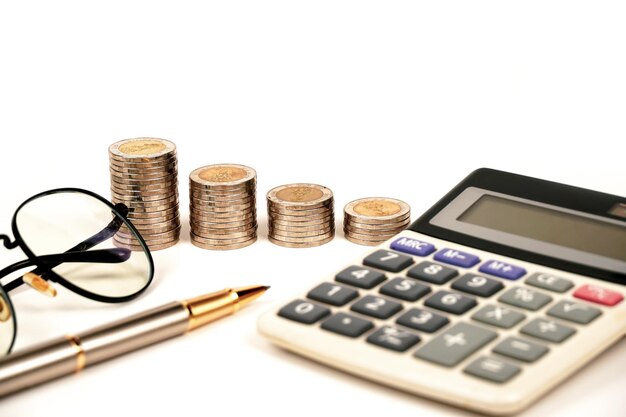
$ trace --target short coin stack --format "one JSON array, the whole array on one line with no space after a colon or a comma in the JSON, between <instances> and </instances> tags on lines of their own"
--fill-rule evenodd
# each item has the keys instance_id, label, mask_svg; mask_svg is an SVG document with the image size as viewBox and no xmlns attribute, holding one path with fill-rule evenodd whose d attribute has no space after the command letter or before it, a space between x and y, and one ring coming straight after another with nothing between
<instances>
[{"instance_id":1,"label":"short coin stack","mask_svg":"<svg viewBox=\"0 0 626 417\"><path fill-rule=\"evenodd\" d=\"M199 168L190 173L190 223L191 229L190 236L193 244L203 249L226 250L242 248L255 242L257 238L256 203L256 170L246 166L233 164L217 164Z\"/></svg>"},{"instance_id":2,"label":"short coin stack","mask_svg":"<svg viewBox=\"0 0 626 417\"><path fill-rule=\"evenodd\" d=\"M346 239L357 244L373 246L377 245L392 237L407 227L410 222L410 209L409 205L402 201L389 198L363 198L351 202L346 205L344 209L344 234Z\"/></svg>"},{"instance_id":3,"label":"short coin stack","mask_svg":"<svg viewBox=\"0 0 626 417\"><path fill-rule=\"evenodd\" d=\"M333 240L335 230L334 223L333 194L331 190L323 186L312 184L290 184L277 187L269 191L267 195L268 213L268 224L269 230L268 239L273 243L281 246L297 248L302 248L318 246Z\"/></svg>"},{"instance_id":4,"label":"short coin stack","mask_svg":"<svg viewBox=\"0 0 626 417\"><path fill-rule=\"evenodd\" d=\"M155 138L135 138L116 142L109 147L112 202L125 204L129 210L128 217L144 239L150 250L158 250L172 246L178 242L181 228L179 214L177 179L177 158L175 145L167 140ZM142 250L140 244L127 228L123 226L114 236L115 244L134 250Z\"/></svg>"}]
</instances>

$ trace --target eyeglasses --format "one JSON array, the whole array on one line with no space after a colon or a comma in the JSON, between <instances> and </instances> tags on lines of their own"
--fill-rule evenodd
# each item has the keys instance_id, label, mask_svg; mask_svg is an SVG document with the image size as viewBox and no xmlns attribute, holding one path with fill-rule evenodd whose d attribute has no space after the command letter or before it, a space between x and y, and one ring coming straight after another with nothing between
<instances>
[{"instance_id":1,"label":"eyeglasses","mask_svg":"<svg viewBox=\"0 0 626 417\"><path fill-rule=\"evenodd\" d=\"M129 208L122 204L112 204L104 198L90 191L74 188L61 188L40 193L28 199L19 206L13 217L11 225L14 241L5 235L0 235L0 239L7 249L21 248L28 258L0 270L0 279L26 268L33 269L0 286L0 356L11 351L17 331L15 311L8 293L25 283L38 291L51 296L56 296L56 290L52 283L56 283L80 295L97 301L113 303L127 301L137 296L148 287L153 278L154 266L151 254L141 235L127 218ZM132 251L116 242L114 236L133 239L133 248L142 248Z\"/></svg>"}]
</instances>

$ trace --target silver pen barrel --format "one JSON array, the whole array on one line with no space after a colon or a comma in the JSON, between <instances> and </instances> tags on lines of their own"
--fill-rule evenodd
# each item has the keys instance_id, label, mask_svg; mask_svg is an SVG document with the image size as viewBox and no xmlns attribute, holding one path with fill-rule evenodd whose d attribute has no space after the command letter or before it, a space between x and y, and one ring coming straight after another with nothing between
<instances>
[{"instance_id":1,"label":"silver pen barrel","mask_svg":"<svg viewBox=\"0 0 626 417\"><path fill-rule=\"evenodd\" d=\"M188 329L190 313L186 305L180 302L173 302L163 306L72 336L68 336L53 340L10 355L0 360L0 397L79 371L83 368L149 345L184 334Z\"/></svg>"}]
</instances>

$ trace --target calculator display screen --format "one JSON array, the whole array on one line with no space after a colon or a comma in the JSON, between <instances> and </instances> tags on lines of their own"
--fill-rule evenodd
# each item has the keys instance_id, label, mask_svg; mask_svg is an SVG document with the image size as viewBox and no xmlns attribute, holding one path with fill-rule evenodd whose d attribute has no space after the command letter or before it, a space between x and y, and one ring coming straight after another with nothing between
<instances>
[{"instance_id":1,"label":"calculator display screen","mask_svg":"<svg viewBox=\"0 0 626 417\"><path fill-rule=\"evenodd\" d=\"M570 213L490 195L484 195L458 217L457 221L484 227L490 229L565 247L614 259L626 261L626 228L603 221Z\"/></svg>"}]
</instances>

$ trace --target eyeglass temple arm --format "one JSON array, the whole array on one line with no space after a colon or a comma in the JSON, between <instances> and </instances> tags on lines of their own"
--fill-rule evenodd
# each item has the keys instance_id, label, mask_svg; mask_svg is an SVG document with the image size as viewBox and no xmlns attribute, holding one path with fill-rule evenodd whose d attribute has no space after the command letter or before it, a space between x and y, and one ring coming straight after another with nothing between
<instances>
[{"instance_id":1,"label":"eyeglass temple arm","mask_svg":"<svg viewBox=\"0 0 626 417\"><path fill-rule=\"evenodd\" d=\"M102 249L90 251L71 251L59 254L46 255L27 259L13 264L1 270L0 271L0 278L24 268L31 266L44 264L47 270L49 270L63 263L120 263L129 259L131 255L131 250L124 248L112 248L108 249ZM19 277L3 286L5 291L9 292L23 284L23 278Z\"/></svg>"}]
</instances>

